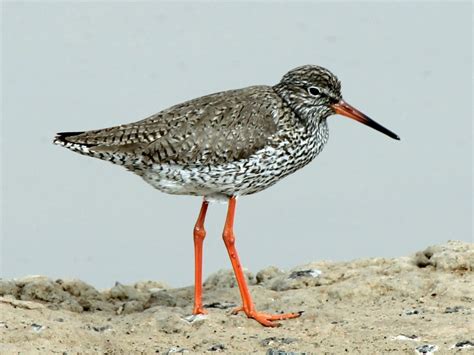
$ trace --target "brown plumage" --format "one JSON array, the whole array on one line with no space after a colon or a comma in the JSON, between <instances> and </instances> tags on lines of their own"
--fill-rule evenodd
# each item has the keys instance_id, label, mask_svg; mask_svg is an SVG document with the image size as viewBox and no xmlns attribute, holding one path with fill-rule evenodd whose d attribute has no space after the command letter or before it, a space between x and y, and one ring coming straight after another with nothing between
<instances>
[{"instance_id":1,"label":"brown plumage","mask_svg":"<svg viewBox=\"0 0 474 355\"><path fill-rule=\"evenodd\" d=\"M194 164L218 164L247 158L271 142L273 134L277 133L278 113L282 114L285 110L283 103L270 86L255 86L248 88L217 93L181 103L138 122L102 129L67 135L58 135L59 140L89 147L89 151L110 154L118 154L133 155L142 154L157 163Z\"/></svg>"}]
</instances>

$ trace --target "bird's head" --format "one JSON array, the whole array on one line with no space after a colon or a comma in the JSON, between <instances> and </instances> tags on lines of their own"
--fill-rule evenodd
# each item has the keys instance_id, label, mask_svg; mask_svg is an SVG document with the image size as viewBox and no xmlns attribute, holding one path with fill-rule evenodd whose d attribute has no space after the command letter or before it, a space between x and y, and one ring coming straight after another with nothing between
<instances>
[{"instance_id":1,"label":"bird's head","mask_svg":"<svg viewBox=\"0 0 474 355\"><path fill-rule=\"evenodd\" d=\"M275 85L275 89L291 107L301 118L316 121L324 119L334 114L340 114L358 121L383 133L392 138L399 140L397 135L379 124L343 100L341 92L341 83L335 75L323 67L311 65L306 65L294 69L285 74L279 84Z\"/></svg>"}]
</instances>

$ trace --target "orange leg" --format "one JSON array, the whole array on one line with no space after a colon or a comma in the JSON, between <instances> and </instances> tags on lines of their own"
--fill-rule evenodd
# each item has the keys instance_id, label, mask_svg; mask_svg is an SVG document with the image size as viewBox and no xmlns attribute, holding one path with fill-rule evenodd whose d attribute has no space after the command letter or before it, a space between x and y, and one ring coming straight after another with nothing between
<instances>
[{"instance_id":1,"label":"orange leg","mask_svg":"<svg viewBox=\"0 0 474 355\"><path fill-rule=\"evenodd\" d=\"M259 312L255 310L255 307L248 288L245 278L235 246L235 237L233 229L236 201L236 197L231 197L229 201L227 216L224 228L223 235L224 242L226 246L240 291L243 304L241 308L236 309L234 313L242 311L250 318L254 319L265 326L278 326L279 324L273 321L299 317L303 313L293 313L272 315Z\"/></svg>"},{"instance_id":2,"label":"orange leg","mask_svg":"<svg viewBox=\"0 0 474 355\"><path fill-rule=\"evenodd\" d=\"M208 313L204 310L202 302L202 249L203 243L206 233L204 226L205 219L208 206L208 201L203 201L198 219L197 220L194 229L194 242L195 264L195 282L194 299L194 303L193 314L205 314Z\"/></svg>"}]
</instances>

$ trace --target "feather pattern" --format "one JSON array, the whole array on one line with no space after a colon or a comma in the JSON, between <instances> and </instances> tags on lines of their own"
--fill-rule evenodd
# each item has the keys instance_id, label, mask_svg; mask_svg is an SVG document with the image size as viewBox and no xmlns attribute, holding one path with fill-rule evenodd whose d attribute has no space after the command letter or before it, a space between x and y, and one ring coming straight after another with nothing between
<instances>
[{"instance_id":1,"label":"feather pattern","mask_svg":"<svg viewBox=\"0 0 474 355\"><path fill-rule=\"evenodd\" d=\"M89 152L108 154L142 155L156 163L195 164L217 164L246 158L272 141L272 136L276 134L279 114L283 111L283 104L271 87L257 86L213 94L177 105L137 122L104 129L83 132L79 134L62 136L63 141L87 147Z\"/></svg>"},{"instance_id":2,"label":"feather pattern","mask_svg":"<svg viewBox=\"0 0 474 355\"><path fill-rule=\"evenodd\" d=\"M338 80L324 68L312 66L303 66L287 73L279 84L272 86L255 86L212 94L178 104L137 122L92 131L59 133L53 142L76 152L124 166L161 191L173 194L199 195L218 199L258 192L274 184L282 178L306 165L321 151L328 138L326 119L332 112L328 101L340 96L340 85ZM326 93L324 97L316 98L308 94L307 87L316 85Z\"/></svg>"}]
</instances>

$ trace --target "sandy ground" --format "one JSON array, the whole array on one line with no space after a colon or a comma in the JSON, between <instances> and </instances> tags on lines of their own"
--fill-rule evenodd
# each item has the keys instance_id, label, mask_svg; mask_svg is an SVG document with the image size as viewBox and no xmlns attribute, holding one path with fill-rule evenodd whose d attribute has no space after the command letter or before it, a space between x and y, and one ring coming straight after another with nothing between
<instances>
[{"instance_id":1,"label":"sandy ground","mask_svg":"<svg viewBox=\"0 0 474 355\"><path fill-rule=\"evenodd\" d=\"M173 289L159 282L151 281L139 282L130 286L119 284L102 292L79 280L54 280L41 276L10 280L0 280L0 353L106 353L111 354L134 353L213 352L255 352L273 354L315 353L320 354L362 353L367 354L396 353L474 353L474 244L451 241L444 245L433 246L411 256L394 259L377 258L347 262L316 262L285 271L270 267L255 274L248 273L250 288L259 310L267 312L306 311L300 318L282 322L279 328L266 328L242 314L231 315L231 309L240 304L239 293L230 270L220 271L206 279L204 301L210 313L206 316L191 317L193 287Z\"/></svg>"}]
</instances>

